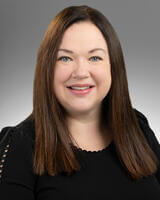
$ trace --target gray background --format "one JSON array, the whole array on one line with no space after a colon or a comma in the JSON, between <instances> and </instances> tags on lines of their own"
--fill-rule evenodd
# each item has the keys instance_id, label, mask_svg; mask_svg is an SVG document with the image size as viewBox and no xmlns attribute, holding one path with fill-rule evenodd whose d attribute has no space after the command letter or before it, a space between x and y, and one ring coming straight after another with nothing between
<instances>
[{"instance_id":1,"label":"gray background","mask_svg":"<svg viewBox=\"0 0 160 200\"><path fill-rule=\"evenodd\" d=\"M149 121L151 127L160 142L160 122L159 118L160 112L160 77L160 18L160 0L113 0L92 0L84 1L80 0L76 1L48 0L26 0L4 0L0 2L0 113L0 130L5 126L11 126L16 124L23 120L32 111L33 83L34 74L37 54L43 36L50 22L59 11L68 6L85 4L98 9L106 16L113 26L119 37L123 50L127 73L130 95L133 106L145 114Z\"/></svg>"}]
</instances>

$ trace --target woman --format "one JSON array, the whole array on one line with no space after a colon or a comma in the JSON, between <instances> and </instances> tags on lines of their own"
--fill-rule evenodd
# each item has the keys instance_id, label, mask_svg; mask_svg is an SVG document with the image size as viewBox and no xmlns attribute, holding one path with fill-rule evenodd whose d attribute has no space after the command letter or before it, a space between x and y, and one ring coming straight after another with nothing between
<instances>
[{"instance_id":1,"label":"woman","mask_svg":"<svg viewBox=\"0 0 160 200\"><path fill-rule=\"evenodd\" d=\"M0 195L3 200L18 199L28 200L75 199L111 199L136 200L143 199L147 200L151 199L160 200L160 145L144 114L132 107L129 95L127 79L123 55L120 43L116 33L111 25L104 15L97 10L85 5L83 6L70 6L61 11L51 22L45 34L38 53L34 81L33 111L24 121L13 127L8 126L3 128L0 135L1 161L1 172Z\"/></svg>"}]
</instances>

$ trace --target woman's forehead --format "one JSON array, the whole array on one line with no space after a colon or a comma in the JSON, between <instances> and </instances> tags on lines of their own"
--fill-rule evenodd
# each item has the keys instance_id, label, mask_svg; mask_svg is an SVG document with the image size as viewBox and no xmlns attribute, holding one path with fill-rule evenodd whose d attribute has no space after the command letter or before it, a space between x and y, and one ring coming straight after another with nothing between
<instances>
[{"instance_id":1,"label":"woman's forehead","mask_svg":"<svg viewBox=\"0 0 160 200\"><path fill-rule=\"evenodd\" d=\"M81 44L81 42L84 46L84 43L90 43L90 46L94 45L103 44L103 46L105 42L106 42L104 37L100 30L93 24L87 22L83 22L83 23L76 24L76 23L70 26L64 33L62 38L61 45L66 44L71 46L75 44Z\"/></svg>"}]
</instances>

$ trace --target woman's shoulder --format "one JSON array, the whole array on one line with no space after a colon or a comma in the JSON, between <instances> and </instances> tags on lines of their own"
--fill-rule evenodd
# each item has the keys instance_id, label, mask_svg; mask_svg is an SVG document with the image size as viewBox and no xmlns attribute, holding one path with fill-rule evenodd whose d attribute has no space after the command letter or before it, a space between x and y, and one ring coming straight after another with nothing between
<instances>
[{"instance_id":1,"label":"woman's shoulder","mask_svg":"<svg viewBox=\"0 0 160 200\"><path fill-rule=\"evenodd\" d=\"M146 138L148 143L153 151L156 155L159 161L160 161L160 145L159 141L151 127L149 121L145 115L143 113L136 109L134 109L136 114L136 116L138 120L140 127L141 128L143 133ZM160 163L157 171L155 175L160 183Z\"/></svg>"},{"instance_id":2,"label":"woman's shoulder","mask_svg":"<svg viewBox=\"0 0 160 200\"><path fill-rule=\"evenodd\" d=\"M146 115L139 110L138 110L135 108L133 109L139 122L144 124L149 125L148 119L147 119Z\"/></svg>"},{"instance_id":3,"label":"woman's shoulder","mask_svg":"<svg viewBox=\"0 0 160 200\"><path fill-rule=\"evenodd\" d=\"M25 139L27 138L34 142L35 137L35 133L34 120L30 119L26 120L24 120L14 126L6 126L1 129L0 134L0 146L7 142L11 137L15 139Z\"/></svg>"},{"instance_id":4,"label":"woman's shoulder","mask_svg":"<svg viewBox=\"0 0 160 200\"><path fill-rule=\"evenodd\" d=\"M152 149L157 155L160 160L160 144L158 139L155 133L151 127L149 121L146 116L145 114L140 111L134 108L135 113L138 121L139 123L139 125L150 146Z\"/></svg>"},{"instance_id":5,"label":"woman's shoulder","mask_svg":"<svg viewBox=\"0 0 160 200\"><path fill-rule=\"evenodd\" d=\"M149 121L146 115L140 111L135 108L134 109L136 116L138 122L140 127L144 133L147 138L148 139L150 140L151 138L150 137L156 136L155 135L155 134L151 128L150 125Z\"/></svg>"},{"instance_id":6,"label":"woman's shoulder","mask_svg":"<svg viewBox=\"0 0 160 200\"><path fill-rule=\"evenodd\" d=\"M35 139L35 129L34 120L32 118L28 118L22 121L16 125L11 128L13 128L13 132L16 134L19 134L20 137L28 137L33 140Z\"/></svg>"},{"instance_id":7,"label":"woman's shoulder","mask_svg":"<svg viewBox=\"0 0 160 200\"><path fill-rule=\"evenodd\" d=\"M155 139L155 134L151 128L149 121L147 117L142 111L138 110L135 108L134 109L138 123L141 129L146 137L146 138L150 144L151 142L152 144L152 140Z\"/></svg>"},{"instance_id":8,"label":"woman's shoulder","mask_svg":"<svg viewBox=\"0 0 160 200\"><path fill-rule=\"evenodd\" d=\"M32 172L33 155L34 145L34 124L32 120L25 120L14 126L7 126L3 128L2 129L0 133L0 178L1 182L2 180L6 182L20 182L24 183L25 182L29 186L32 181L34 176Z\"/></svg>"}]
</instances>

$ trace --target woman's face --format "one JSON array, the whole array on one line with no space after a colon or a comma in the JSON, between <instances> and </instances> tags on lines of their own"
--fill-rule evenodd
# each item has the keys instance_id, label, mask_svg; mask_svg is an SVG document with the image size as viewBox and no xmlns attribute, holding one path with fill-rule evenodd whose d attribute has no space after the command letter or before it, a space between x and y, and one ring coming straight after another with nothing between
<instances>
[{"instance_id":1,"label":"woman's face","mask_svg":"<svg viewBox=\"0 0 160 200\"><path fill-rule=\"evenodd\" d=\"M53 88L56 96L61 105L64 107L68 114L72 116L75 115L94 113L98 113L102 101L109 91L111 84L111 79L110 64L108 50L106 42L102 34L98 28L93 24L89 22L81 22L73 24L66 30L64 34L58 51L54 74ZM90 89L80 88L80 84L95 86ZM67 88L74 84L78 84L76 88Z\"/></svg>"}]
</instances>

